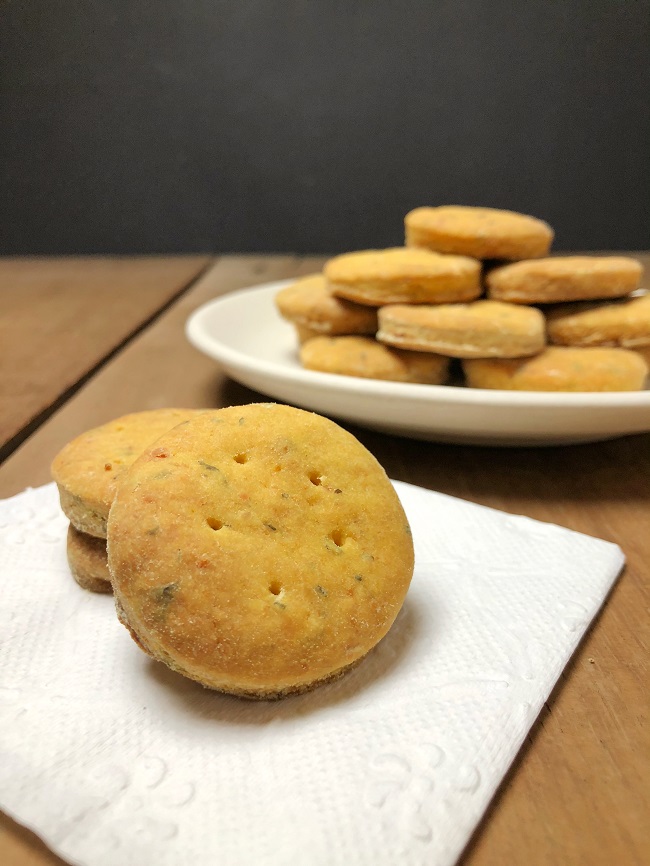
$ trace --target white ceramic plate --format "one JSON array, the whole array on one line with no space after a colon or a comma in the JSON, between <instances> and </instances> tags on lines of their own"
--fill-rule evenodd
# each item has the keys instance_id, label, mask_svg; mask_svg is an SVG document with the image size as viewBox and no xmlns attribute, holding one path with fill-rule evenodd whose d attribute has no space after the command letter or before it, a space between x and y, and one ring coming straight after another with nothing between
<instances>
[{"instance_id":1,"label":"white ceramic plate","mask_svg":"<svg viewBox=\"0 0 650 866\"><path fill-rule=\"evenodd\" d=\"M395 383L307 371L299 365L295 329L281 318L274 307L274 295L291 280L236 291L200 306L188 320L186 330L189 341L197 348L218 361L232 378L251 388L282 401L382 431L419 439L468 444L501 445L548 445L596 441L650 430L650 391L613 393L554 393L491 391L458 387Z\"/></svg>"}]
</instances>

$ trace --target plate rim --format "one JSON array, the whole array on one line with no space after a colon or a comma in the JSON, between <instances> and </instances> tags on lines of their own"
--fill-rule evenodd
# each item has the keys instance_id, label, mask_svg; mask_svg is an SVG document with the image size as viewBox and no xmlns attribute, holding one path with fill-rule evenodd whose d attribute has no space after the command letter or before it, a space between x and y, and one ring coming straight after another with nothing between
<instances>
[{"instance_id":1,"label":"plate rim","mask_svg":"<svg viewBox=\"0 0 650 866\"><path fill-rule=\"evenodd\" d=\"M255 374L272 374L274 378L303 385L318 385L325 389L368 395L414 400L419 403L440 402L479 406L514 408L569 408L578 409L609 408L650 408L650 390L615 392L547 392L480 389L450 385L435 385L397 382L339 375L293 367L271 360L261 361L240 349L234 348L208 333L206 320L217 308L239 302L245 295L249 300L252 293L267 296L294 282L296 278L263 283L236 289L203 303L192 312L186 321L185 334L190 343L198 350L229 367L244 369Z\"/></svg>"}]
</instances>

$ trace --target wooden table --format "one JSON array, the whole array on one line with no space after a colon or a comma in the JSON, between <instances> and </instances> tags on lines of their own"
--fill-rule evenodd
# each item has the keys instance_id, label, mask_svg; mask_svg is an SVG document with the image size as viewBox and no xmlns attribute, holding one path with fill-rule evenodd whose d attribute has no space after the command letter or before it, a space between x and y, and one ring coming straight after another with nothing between
<instances>
[{"instance_id":1,"label":"wooden table","mask_svg":"<svg viewBox=\"0 0 650 866\"><path fill-rule=\"evenodd\" d=\"M505 449L429 444L351 428L393 477L490 506L552 522L618 543L627 555L628 566L605 607L562 676L461 862L475 866L514 864L646 864L650 862L650 740L648 722L650 619L650 434L596 444L544 449ZM182 333L185 320L198 305L222 293L248 285L309 273L319 268L322 260L279 256L232 257L116 258L0 260L0 454L6 460L0 469L0 497L48 482L51 458L73 435L126 412L165 406L216 407L260 400L260 396L226 379L216 364L189 346ZM32 833L0 815L0 861L7 866L62 864ZM641 256L649 273L650 256Z\"/></svg>"}]
</instances>

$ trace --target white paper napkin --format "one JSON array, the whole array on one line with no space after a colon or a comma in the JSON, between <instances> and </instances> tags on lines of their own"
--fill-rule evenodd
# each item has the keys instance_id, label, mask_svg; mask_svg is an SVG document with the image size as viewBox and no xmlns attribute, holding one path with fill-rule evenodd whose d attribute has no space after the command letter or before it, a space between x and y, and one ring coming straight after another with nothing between
<instances>
[{"instance_id":1,"label":"white paper napkin","mask_svg":"<svg viewBox=\"0 0 650 866\"><path fill-rule=\"evenodd\" d=\"M206 690L145 657L115 618L112 598L80 590L68 573L65 554L66 520L60 512L54 484L0 502L0 640L0 807L36 832L64 859L86 866L202 866L382 864L453 864L463 849L559 675L625 562L616 545L522 517L515 517L401 483L395 484L414 531L417 570L405 606L389 635L361 665L337 683L276 703L251 703Z\"/></svg>"}]
</instances>

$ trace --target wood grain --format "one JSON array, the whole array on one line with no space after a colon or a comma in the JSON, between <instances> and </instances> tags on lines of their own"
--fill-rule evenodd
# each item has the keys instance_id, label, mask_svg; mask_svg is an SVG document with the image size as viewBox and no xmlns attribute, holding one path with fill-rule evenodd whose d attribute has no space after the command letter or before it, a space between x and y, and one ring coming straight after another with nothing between
<instances>
[{"instance_id":1,"label":"wood grain","mask_svg":"<svg viewBox=\"0 0 650 866\"><path fill-rule=\"evenodd\" d=\"M650 434L601 443L557 448L504 449L441 445L391 437L347 425L378 458L392 477L510 512L545 520L619 543L629 562L605 607L568 666L462 860L464 866L501 866L506 863L606 866L650 863L650 738L648 729L650 634ZM56 451L76 433L124 412L163 405L216 406L267 399L226 379L216 364L190 347L183 334L184 321L194 308L215 295L237 287L311 272L320 262L283 257L226 257L220 261L154 324L108 364L0 467L0 497L49 480L49 464ZM3 831L19 854L14 860L16 866L55 863L9 827ZM0 853L6 839L0 832Z\"/></svg>"},{"instance_id":2,"label":"wood grain","mask_svg":"<svg viewBox=\"0 0 650 866\"><path fill-rule=\"evenodd\" d=\"M211 260L205 256L176 257L36 259L0 258L0 446L5 444L42 413L196 277Z\"/></svg>"},{"instance_id":3,"label":"wood grain","mask_svg":"<svg viewBox=\"0 0 650 866\"><path fill-rule=\"evenodd\" d=\"M222 406L230 400L223 391L231 386L215 364L192 347L184 337L186 319L197 306L224 292L254 284L312 272L320 266L322 259L298 259L289 256L225 257L213 266L188 294L179 299L158 321L113 359L32 437L0 468L0 496L5 497L21 490L27 482L34 486L50 481L49 466L52 458L64 444L80 432L128 412L174 405L181 407Z\"/></svg>"}]
</instances>

